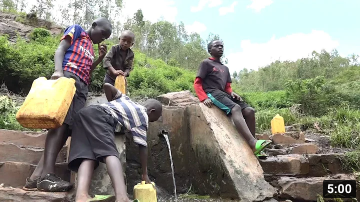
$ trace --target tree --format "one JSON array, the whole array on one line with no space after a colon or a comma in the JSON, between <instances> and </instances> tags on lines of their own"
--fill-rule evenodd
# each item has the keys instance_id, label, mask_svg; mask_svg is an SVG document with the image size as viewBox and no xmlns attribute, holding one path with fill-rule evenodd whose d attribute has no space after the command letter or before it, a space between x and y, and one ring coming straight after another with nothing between
<instances>
[{"instance_id":1,"label":"tree","mask_svg":"<svg viewBox=\"0 0 360 202\"><path fill-rule=\"evenodd\" d=\"M9 0L2 0L1 3L1 7L3 11L7 11L16 10L16 6L14 2L15 1Z\"/></svg>"}]
</instances>

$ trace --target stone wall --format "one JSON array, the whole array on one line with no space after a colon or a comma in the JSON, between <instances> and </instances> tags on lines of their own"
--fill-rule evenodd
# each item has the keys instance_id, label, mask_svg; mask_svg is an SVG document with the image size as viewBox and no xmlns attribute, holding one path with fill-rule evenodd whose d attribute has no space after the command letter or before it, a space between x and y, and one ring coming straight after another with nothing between
<instances>
[{"instance_id":1,"label":"stone wall","mask_svg":"<svg viewBox=\"0 0 360 202\"><path fill-rule=\"evenodd\" d=\"M164 104L162 117L158 121L149 124L148 137L148 170L150 179L155 182L157 186L162 188L167 192L173 194L174 190L172 179L169 155L166 143L164 139L158 135L161 130L168 130L174 164L177 193L185 193L191 188L195 193L203 195L209 195L217 197L240 199L246 201L257 201L273 196L275 190L270 184L266 182L263 175L263 171L258 161L244 140L237 132L229 119L219 110L215 108L210 109L198 103L195 97L189 91L172 93L163 95L158 98ZM126 140L126 156L127 166L126 171L128 192L132 193L134 185L140 181L141 173L141 167L139 159L137 146L129 139Z\"/></svg>"}]
</instances>

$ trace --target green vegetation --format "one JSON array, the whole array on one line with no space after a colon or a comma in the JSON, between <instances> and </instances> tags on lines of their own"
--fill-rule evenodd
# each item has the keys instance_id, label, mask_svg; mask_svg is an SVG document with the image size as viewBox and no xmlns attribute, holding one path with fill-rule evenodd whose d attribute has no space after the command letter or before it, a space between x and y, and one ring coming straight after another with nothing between
<instances>
[{"instance_id":1,"label":"green vegetation","mask_svg":"<svg viewBox=\"0 0 360 202\"><path fill-rule=\"evenodd\" d=\"M12 99L7 96L0 96L0 128L4 128L14 130L20 130L24 129L16 120L15 116L17 111L19 108L19 107L16 103L12 101Z\"/></svg>"},{"instance_id":2,"label":"green vegetation","mask_svg":"<svg viewBox=\"0 0 360 202\"><path fill-rule=\"evenodd\" d=\"M348 153L347 164L355 170L360 170L360 140L359 136L360 126L360 67L355 54L347 58L340 56L335 49L331 53L324 51L320 53L314 52L311 57L300 59L296 61L277 61L256 71L244 69L233 73L233 89L241 95L243 99L256 109L257 132L262 132L270 129L270 121L277 114L283 116L287 125L299 124L306 128L313 128L315 123L323 133L330 136L333 146L347 147L355 151ZM219 39L218 35L211 34L206 40L201 39L199 34L187 34L182 23L178 25L163 21L152 23L143 20L143 13L139 10L123 25L122 29L132 29L136 35L134 68L128 80L130 96L134 98L153 97L169 92L187 90L193 91L193 82L200 61L207 57L205 43L213 39ZM29 36L29 40L18 38L16 43L9 43L6 36L0 36L0 80L13 92L26 95L30 88L33 80L41 76L49 78L54 71L54 53L58 45L60 36L51 36L47 30L42 28L35 28ZM21 129L15 119L17 105L6 96L1 98L1 111L0 128ZM90 87L90 91L100 91L105 72L100 64L93 73ZM117 29L113 39L107 40L108 49L117 42ZM15 19L19 22L29 20L27 15L22 13ZM83 26L88 25L89 21L83 21ZM93 46L97 55L97 46ZM11 7L11 1L7 5Z\"/></svg>"}]
</instances>

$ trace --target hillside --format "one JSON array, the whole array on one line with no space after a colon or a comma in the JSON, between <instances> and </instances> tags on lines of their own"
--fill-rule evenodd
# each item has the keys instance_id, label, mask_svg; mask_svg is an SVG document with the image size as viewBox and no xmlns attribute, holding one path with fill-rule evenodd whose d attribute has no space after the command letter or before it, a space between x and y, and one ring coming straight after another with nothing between
<instances>
[{"instance_id":1,"label":"hillside","mask_svg":"<svg viewBox=\"0 0 360 202\"><path fill-rule=\"evenodd\" d=\"M324 51L320 53L313 52L313 58L304 58L297 61L275 62L257 71L242 70L233 74L233 89L257 110L256 116L257 132L269 131L271 120L277 113L284 117L286 125L298 124L304 130L330 138L332 146L349 148L354 151L347 154L354 160L349 163L356 170L360 170L359 156L360 146L359 134L360 128L360 79L360 68L356 57L348 58L341 57L336 51L329 53ZM0 13L0 24L3 28L1 34L7 34L11 36L0 35L0 79L11 92L25 96L35 78L42 76L49 78L53 71L54 66L53 55L59 41L61 31L61 27L46 23L39 24L35 27L43 27L48 29L32 27L26 20L26 15L18 16ZM182 49L179 55L170 55L156 51L164 49L161 44L152 50L145 47L140 41L135 47L135 58L134 69L129 79L129 86L130 96L137 99L145 97L154 97L165 93L184 90L189 90L193 92L193 82L197 66L201 60L208 56L203 45L204 41L198 38L175 44ZM21 98L2 89L0 100L0 128L16 129L23 130L15 119L16 108L21 104ZM104 70L101 65L93 73L90 89L94 94L101 89L104 74ZM135 22L129 25L139 37L143 31L139 30ZM154 27L166 27L169 23L165 21L153 24ZM188 56L194 57L187 63L183 63L182 57ZM116 39L106 40L109 47L116 43ZM165 40L167 47L172 47L173 43ZM191 54L190 50L194 51L198 54ZM15 32L18 32L20 37L16 37ZM94 52L97 53L97 45Z\"/></svg>"}]
</instances>

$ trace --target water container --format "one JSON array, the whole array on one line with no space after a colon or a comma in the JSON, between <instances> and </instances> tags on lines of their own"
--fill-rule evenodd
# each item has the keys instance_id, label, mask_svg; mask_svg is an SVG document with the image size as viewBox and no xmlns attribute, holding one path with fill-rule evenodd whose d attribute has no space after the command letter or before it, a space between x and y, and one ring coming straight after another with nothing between
<instances>
[{"instance_id":1,"label":"water container","mask_svg":"<svg viewBox=\"0 0 360 202\"><path fill-rule=\"evenodd\" d=\"M157 202L157 196L155 186L155 185L152 181L152 184L145 184L145 181L143 181L134 186L134 199L136 199L140 202Z\"/></svg>"},{"instance_id":2,"label":"water container","mask_svg":"<svg viewBox=\"0 0 360 202\"><path fill-rule=\"evenodd\" d=\"M285 126L283 117L281 117L278 113L271 121L271 126L272 134L278 134L285 133Z\"/></svg>"},{"instance_id":3,"label":"water container","mask_svg":"<svg viewBox=\"0 0 360 202\"><path fill-rule=\"evenodd\" d=\"M126 81L124 76L121 75L117 76L117 77L115 81L115 85L114 87L119 90L124 94L126 94Z\"/></svg>"},{"instance_id":4,"label":"water container","mask_svg":"<svg viewBox=\"0 0 360 202\"><path fill-rule=\"evenodd\" d=\"M49 129L56 128L62 125L68 111L76 90L75 84L75 80L71 78L61 77L56 80L48 80L44 77L39 77L41 78L35 79L27 96L23 104L20 108L16 115L16 119L23 127L35 129Z\"/></svg>"}]
</instances>

